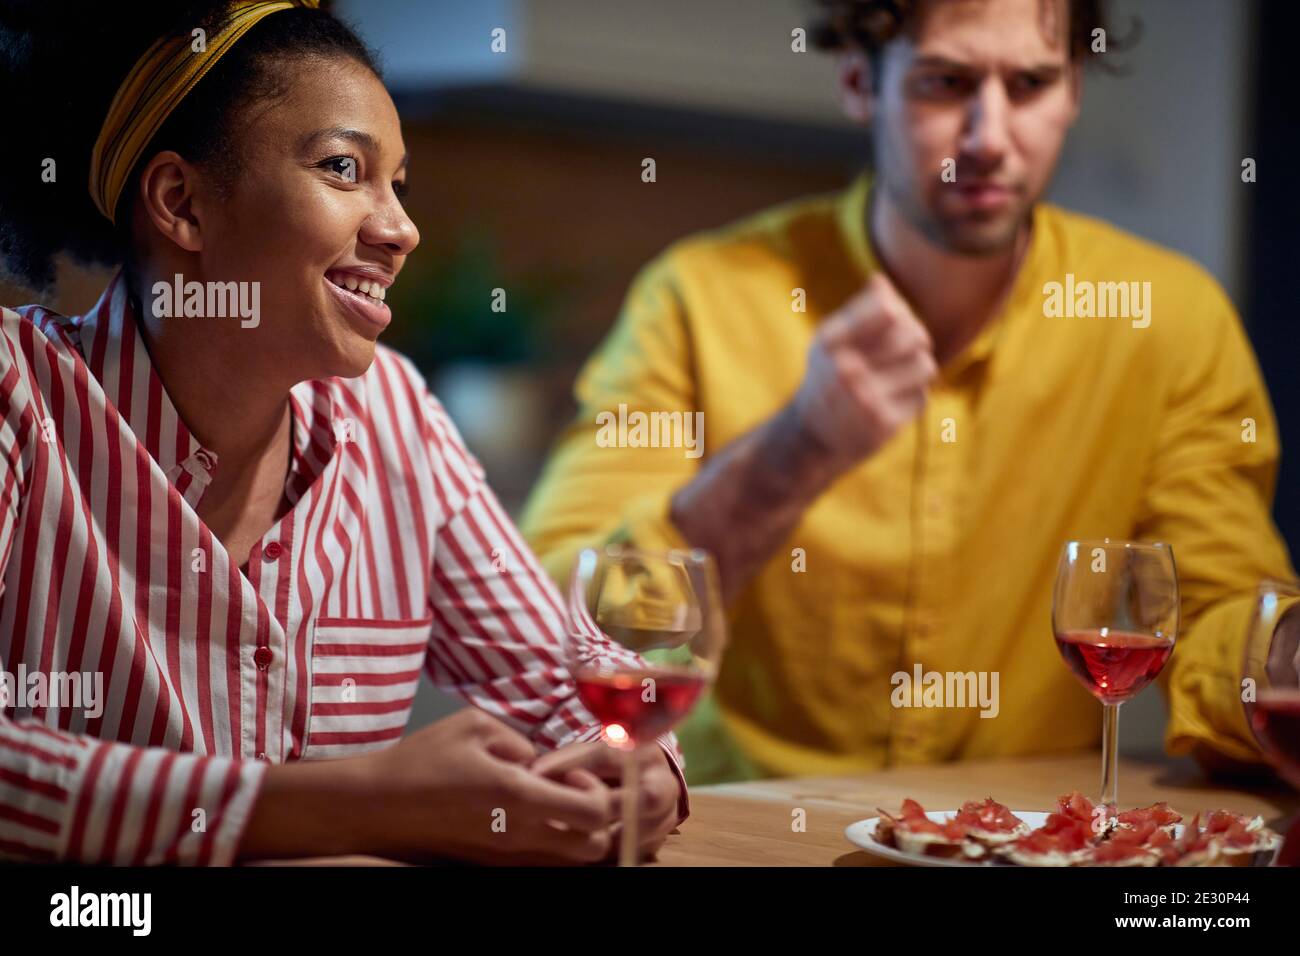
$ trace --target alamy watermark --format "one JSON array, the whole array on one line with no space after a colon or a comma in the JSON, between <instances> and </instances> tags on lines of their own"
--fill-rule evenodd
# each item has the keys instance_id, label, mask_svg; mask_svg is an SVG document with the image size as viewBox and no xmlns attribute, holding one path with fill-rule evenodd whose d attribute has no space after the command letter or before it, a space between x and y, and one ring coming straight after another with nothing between
<instances>
[{"instance_id":1,"label":"alamy watermark","mask_svg":"<svg viewBox=\"0 0 1300 956\"><path fill-rule=\"evenodd\" d=\"M1043 308L1044 316L1051 318L1129 318L1133 328L1146 328L1151 324L1152 303L1151 282L1096 282L1076 279L1073 273L1067 273L1064 282L1048 281L1043 287L1044 303Z\"/></svg>"},{"instance_id":2,"label":"alamy watermark","mask_svg":"<svg viewBox=\"0 0 1300 956\"><path fill-rule=\"evenodd\" d=\"M922 707L929 708L959 708L980 707L980 718L994 718L1000 711L999 692L1000 674L996 671L941 672L933 671L923 672L922 664L916 663L912 675L905 671L895 672L891 677L891 704L896 708Z\"/></svg>"},{"instance_id":3,"label":"alamy watermark","mask_svg":"<svg viewBox=\"0 0 1300 956\"><path fill-rule=\"evenodd\" d=\"M686 458L700 458L704 450L704 415L702 411L691 412L671 411L629 411L627 403L619 403L617 412L601 410L594 419L599 428L596 438L596 445L603 448L622 447L682 448Z\"/></svg>"},{"instance_id":4,"label":"alamy watermark","mask_svg":"<svg viewBox=\"0 0 1300 956\"><path fill-rule=\"evenodd\" d=\"M155 282L152 288L152 315L157 318L186 317L215 318L239 318L242 328L256 328L260 323L260 282L254 281L239 282L233 281L184 282L182 274L176 273L172 283L161 281Z\"/></svg>"},{"instance_id":5,"label":"alamy watermark","mask_svg":"<svg viewBox=\"0 0 1300 956\"><path fill-rule=\"evenodd\" d=\"M131 929L134 936L148 936L151 932L151 911L152 895L148 892L81 892L79 885L71 885L69 892L51 895L50 925L54 927L119 927Z\"/></svg>"},{"instance_id":6,"label":"alamy watermark","mask_svg":"<svg viewBox=\"0 0 1300 956\"><path fill-rule=\"evenodd\" d=\"M21 710L35 708L80 709L90 720L102 716L104 705L103 686L104 676L102 671L90 672L28 670L25 663L19 663L16 675L0 669L0 711L11 706Z\"/></svg>"}]
</instances>

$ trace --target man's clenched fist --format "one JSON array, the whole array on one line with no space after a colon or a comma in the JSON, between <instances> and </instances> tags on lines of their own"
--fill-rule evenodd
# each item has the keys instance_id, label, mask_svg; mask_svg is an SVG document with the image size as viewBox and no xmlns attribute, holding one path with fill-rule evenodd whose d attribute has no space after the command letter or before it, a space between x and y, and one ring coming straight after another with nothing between
<instances>
[{"instance_id":1,"label":"man's clenched fist","mask_svg":"<svg viewBox=\"0 0 1300 956\"><path fill-rule=\"evenodd\" d=\"M810 349L807 371L792 405L801 429L826 451L836 470L844 470L876 452L898 429L919 414L927 398L929 384L938 371L930 335L883 273L874 274L864 289L823 322Z\"/></svg>"}]
</instances>

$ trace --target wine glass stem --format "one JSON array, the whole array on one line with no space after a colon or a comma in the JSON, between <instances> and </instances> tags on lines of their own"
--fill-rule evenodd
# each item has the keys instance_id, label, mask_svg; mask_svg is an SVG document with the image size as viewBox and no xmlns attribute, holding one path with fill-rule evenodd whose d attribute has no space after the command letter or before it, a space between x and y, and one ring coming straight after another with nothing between
<instances>
[{"instance_id":1,"label":"wine glass stem","mask_svg":"<svg viewBox=\"0 0 1300 956\"><path fill-rule=\"evenodd\" d=\"M1118 807L1118 738L1119 704L1103 704L1102 783L1100 805Z\"/></svg>"},{"instance_id":2,"label":"wine glass stem","mask_svg":"<svg viewBox=\"0 0 1300 956\"><path fill-rule=\"evenodd\" d=\"M639 798L638 791L638 748L634 743L623 750L622 789L622 827L619 856L619 867L636 866L638 862L638 837L637 830Z\"/></svg>"}]
</instances>

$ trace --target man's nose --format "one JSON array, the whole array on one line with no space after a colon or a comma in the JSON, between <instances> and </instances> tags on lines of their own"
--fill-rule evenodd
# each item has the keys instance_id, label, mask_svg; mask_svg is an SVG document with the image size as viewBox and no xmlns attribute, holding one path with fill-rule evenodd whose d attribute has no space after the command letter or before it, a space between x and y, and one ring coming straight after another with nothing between
<instances>
[{"instance_id":1,"label":"man's nose","mask_svg":"<svg viewBox=\"0 0 1300 956\"><path fill-rule=\"evenodd\" d=\"M1004 85L999 77L989 76L982 83L970 101L960 144L963 153L970 159L985 167L998 165L1009 148L1009 136L1010 104Z\"/></svg>"}]
</instances>

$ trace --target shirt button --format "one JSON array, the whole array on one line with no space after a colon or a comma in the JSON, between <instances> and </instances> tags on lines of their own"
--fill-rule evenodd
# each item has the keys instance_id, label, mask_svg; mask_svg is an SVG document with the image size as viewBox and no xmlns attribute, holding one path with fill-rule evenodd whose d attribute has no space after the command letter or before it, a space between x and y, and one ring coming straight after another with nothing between
<instances>
[{"instance_id":1,"label":"shirt button","mask_svg":"<svg viewBox=\"0 0 1300 956\"><path fill-rule=\"evenodd\" d=\"M253 655L255 663L259 669L264 670L268 669L273 659L273 653L268 646L259 646Z\"/></svg>"},{"instance_id":2,"label":"shirt button","mask_svg":"<svg viewBox=\"0 0 1300 956\"><path fill-rule=\"evenodd\" d=\"M282 546L277 542L271 542L264 548L263 553L264 558L268 561L274 561L281 557L283 550Z\"/></svg>"},{"instance_id":3,"label":"shirt button","mask_svg":"<svg viewBox=\"0 0 1300 956\"><path fill-rule=\"evenodd\" d=\"M265 752L259 752L256 756L257 760L267 761L267 756Z\"/></svg>"},{"instance_id":4,"label":"shirt button","mask_svg":"<svg viewBox=\"0 0 1300 956\"><path fill-rule=\"evenodd\" d=\"M212 471L214 463L210 454L205 450L199 450L195 456L200 465L207 471Z\"/></svg>"}]
</instances>

